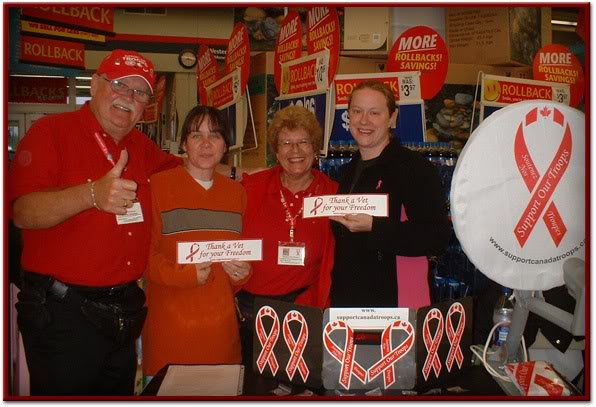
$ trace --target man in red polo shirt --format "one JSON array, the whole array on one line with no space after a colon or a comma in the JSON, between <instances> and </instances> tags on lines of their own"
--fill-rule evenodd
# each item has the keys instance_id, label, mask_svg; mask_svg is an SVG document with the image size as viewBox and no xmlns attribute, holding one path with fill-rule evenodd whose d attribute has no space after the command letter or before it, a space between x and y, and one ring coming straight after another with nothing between
<instances>
[{"instance_id":1,"label":"man in red polo shirt","mask_svg":"<svg viewBox=\"0 0 596 407\"><path fill-rule=\"evenodd\" d=\"M136 367L135 340L142 327L146 311L144 293L136 283L145 270L148 254L151 217L149 179L152 174L181 164L180 158L162 152L146 135L134 128L152 94L155 77L152 63L134 51L115 50L103 60L91 81L91 100L78 111L48 116L36 121L18 146L9 177L9 200L12 204L14 224L23 229L22 266L25 272L17 306L19 328L22 333L31 380L31 395L133 395Z\"/></svg>"}]
</instances>

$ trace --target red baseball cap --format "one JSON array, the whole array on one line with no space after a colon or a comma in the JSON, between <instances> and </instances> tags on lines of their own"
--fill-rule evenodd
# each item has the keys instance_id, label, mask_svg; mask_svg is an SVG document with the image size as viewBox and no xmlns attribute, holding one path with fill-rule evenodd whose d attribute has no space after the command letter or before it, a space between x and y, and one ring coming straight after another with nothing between
<instances>
[{"instance_id":1,"label":"red baseball cap","mask_svg":"<svg viewBox=\"0 0 596 407\"><path fill-rule=\"evenodd\" d=\"M152 91L155 80L155 74L152 62L136 52L132 51L116 49L111 54L104 58L96 72L98 75L105 74L109 80L113 80L136 76L144 79L147 83Z\"/></svg>"}]
</instances>

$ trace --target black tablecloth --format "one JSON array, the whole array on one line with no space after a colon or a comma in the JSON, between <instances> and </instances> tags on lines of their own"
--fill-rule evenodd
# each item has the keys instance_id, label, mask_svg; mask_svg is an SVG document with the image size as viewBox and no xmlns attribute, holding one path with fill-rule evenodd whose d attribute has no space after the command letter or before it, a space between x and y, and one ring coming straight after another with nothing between
<instances>
[{"instance_id":1,"label":"black tablecloth","mask_svg":"<svg viewBox=\"0 0 596 407\"><path fill-rule=\"evenodd\" d=\"M404 392L399 390L382 390L382 397L417 397L421 396L446 397L465 397L478 398L500 396L506 395L496 381L480 366L475 366L448 378L441 383L431 387L417 386L413 389ZM237 398L256 396L265 397L278 397L272 392L281 382L279 380L257 374L246 368L244 377L243 394ZM141 396L155 396L158 391L167 371L167 366L160 370L142 392ZM333 390L308 388L317 398L323 397L336 397L341 396ZM290 383L283 383L292 389L290 396L297 396L305 391L306 387ZM349 393L364 397L367 390L349 391ZM457 392L454 388L462 388L464 392ZM414 390L416 394L412 394Z\"/></svg>"}]
</instances>

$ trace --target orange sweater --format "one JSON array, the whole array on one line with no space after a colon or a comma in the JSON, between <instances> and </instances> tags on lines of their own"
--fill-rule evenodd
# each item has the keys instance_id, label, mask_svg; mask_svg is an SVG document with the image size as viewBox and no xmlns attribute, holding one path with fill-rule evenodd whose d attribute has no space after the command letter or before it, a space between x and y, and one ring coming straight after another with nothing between
<instances>
[{"instance_id":1,"label":"orange sweater","mask_svg":"<svg viewBox=\"0 0 596 407\"><path fill-rule=\"evenodd\" d=\"M148 314L143 333L143 369L145 375L153 375L166 364L235 364L241 362L241 350L238 325L234 302L234 289L228 276L223 270L221 263L213 263L209 277L205 284L198 285L195 264L181 265L176 263L176 245L177 241L234 240L240 238L242 218L246 205L246 195L242 185L216 173L213 185L208 191L199 185L182 166L154 175L151 179L152 201L152 239L148 269L145 273Z\"/></svg>"}]
</instances>

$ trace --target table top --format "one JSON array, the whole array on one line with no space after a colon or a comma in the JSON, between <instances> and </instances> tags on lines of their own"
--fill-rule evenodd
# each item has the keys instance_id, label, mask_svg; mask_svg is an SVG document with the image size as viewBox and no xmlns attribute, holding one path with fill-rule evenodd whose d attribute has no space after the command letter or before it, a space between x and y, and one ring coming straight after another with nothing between
<instances>
[{"instance_id":1,"label":"table top","mask_svg":"<svg viewBox=\"0 0 596 407\"><path fill-rule=\"evenodd\" d=\"M382 390L371 396L365 394L370 390L359 390L336 392L335 390L307 388L293 383L286 383L270 377L265 377L246 368L244 376L243 394L237 398L257 398L277 397L273 392L281 383L291 389L290 397L294 396L303 397L306 390L313 392L312 396L318 399L322 397L330 397L334 398L344 396L369 397L380 396L388 398L421 397L428 396L446 398L466 398L477 399L502 396L506 395L498 384L482 366L473 366L468 369L449 377L441 383L430 386L418 386L410 390ZM142 392L141 396L155 396L166 374L168 365L160 370Z\"/></svg>"}]
</instances>

